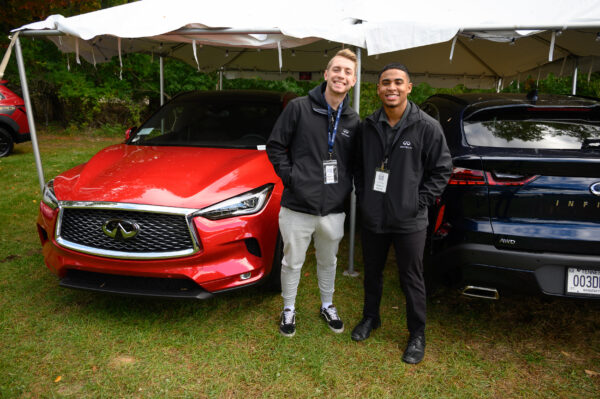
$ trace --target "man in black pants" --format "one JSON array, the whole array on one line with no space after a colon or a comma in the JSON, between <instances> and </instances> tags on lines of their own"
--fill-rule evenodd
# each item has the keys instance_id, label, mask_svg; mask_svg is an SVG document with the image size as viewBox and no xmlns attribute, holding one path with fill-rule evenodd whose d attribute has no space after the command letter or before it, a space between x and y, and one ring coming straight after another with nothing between
<instances>
[{"instance_id":1,"label":"man in black pants","mask_svg":"<svg viewBox=\"0 0 600 399\"><path fill-rule=\"evenodd\" d=\"M364 267L364 285L365 295L362 321L354 328L351 336L354 341L367 340L372 330L380 326L381 322L379 310L383 284L383 271L390 245L394 246L402 290L406 297L407 324L410 335L402 360L411 364L419 363L424 358L425 344L426 296L423 272L423 256L428 220L428 208L443 191L452 171L451 157L440 124L406 98L413 88L407 68L401 64L389 64L381 72L378 80L377 93L384 105L363 122L357 145L358 149L355 185L362 217L362 239Z\"/></svg>"}]
</instances>

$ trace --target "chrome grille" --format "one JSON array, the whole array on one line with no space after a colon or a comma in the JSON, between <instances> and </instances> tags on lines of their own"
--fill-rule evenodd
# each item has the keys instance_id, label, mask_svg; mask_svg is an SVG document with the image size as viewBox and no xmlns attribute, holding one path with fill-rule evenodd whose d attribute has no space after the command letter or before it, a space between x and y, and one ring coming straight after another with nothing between
<instances>
[{"instance_id":1,"label":"chrome grille","mask_svg":"<svg viewBox=\"0 0 600 399\"><path fill-rule=\"evenodd\" d=\"M59 234L61 240L84 247L89 250L94 249L123 253L174 253L183 251L191 252L195 249L185 215L122 210L78 208L63 208ZM139 226L139 231L136 236L126 240L111 238L104 233L102 227L107 221L114 219L121 219L133 222Z\"/></svg>"}]
</instances>

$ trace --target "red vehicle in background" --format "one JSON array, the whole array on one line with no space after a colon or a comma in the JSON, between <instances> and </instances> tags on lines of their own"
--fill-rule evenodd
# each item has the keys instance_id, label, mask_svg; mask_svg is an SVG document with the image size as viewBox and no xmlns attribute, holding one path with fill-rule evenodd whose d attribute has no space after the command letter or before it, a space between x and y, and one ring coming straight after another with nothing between
<instances>
[{"instance_id":1,"label":"red vehicle in background","mask_svg":"<svg viewBox=\"0 0 600 399\"><path fill-rule=\"evenodd\" d=\"M24 102L24 100L13 92L6 86L7 80L0 80L0 157L6 156L12 152L15 143L20 143L30 141L30 134Z\"/></svg>"},{"instance_id":2,"label":"red vehicle in background","mask_svg":"<svg viewBox=\"0 0 600 399\"><path fill-rule=\"evenodd\" d=\"M102 150L87 162L61 174L46 184L37 223L46 266L59 277L60 286L102 292L144 296L179 298L207 298L213 294L265 282L276 290L279 286L282 246L278 231L278 216L283 185L275 173L265 151L266 141L289 96L276 92L221 91L184 93L171 100L139 128L128 131L125 143L114 145Z\"/></svg>"}]
</instances>

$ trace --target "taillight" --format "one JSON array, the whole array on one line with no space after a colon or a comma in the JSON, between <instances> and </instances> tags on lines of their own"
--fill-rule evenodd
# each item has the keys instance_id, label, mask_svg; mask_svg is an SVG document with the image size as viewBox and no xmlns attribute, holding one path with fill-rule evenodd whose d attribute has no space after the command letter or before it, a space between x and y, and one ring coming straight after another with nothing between
<instances>
[{"instance_id":1,"label":"taillight","mask_svg":"<svg viewBox=\"0 0 600 399\"><path fill-rule=\"evenodd\" d=\"M479 170L465 168L455 167L448 183L450 185L478 185L501 186L522 186L534 180L540 176L538 175L522 175L492 172L486 172Z\"/></svg>"},{"instance_id":2,"label":"taillight","mask_svg":"<svg viewBox=\"0 0 600 399\"><path fill-rule=\"evenodd\" d=\"M540 175L529 175L529 176L510 174L504 174L493 172L485 172L486 177L488 185L516 186L522 186L536 179Z\"/></svg>"},{"instance_id":3,"label":"taillight","mask_svg":"<svg viewBox=\"0 0 600 399\"><path fill-rule=\"evenodd\" d=\"M486 184L484 175L483 171L470 169L465 168L455 167L448 183L450 185L484 185Z\"/></svg>"},{"instance_id":4,"label":"taillight","mask_svg":"<svg viewBox=\"0 0 600 399\"><path fill-rule=\"evenodd\" d=\"M441 227L444 216L445 210L445 205L441 205L443 206L439 207L438 214L436 218L436 221L434 229L434 233L438 232L438 231L440 228Z\"/></svg>"}]
</instances>

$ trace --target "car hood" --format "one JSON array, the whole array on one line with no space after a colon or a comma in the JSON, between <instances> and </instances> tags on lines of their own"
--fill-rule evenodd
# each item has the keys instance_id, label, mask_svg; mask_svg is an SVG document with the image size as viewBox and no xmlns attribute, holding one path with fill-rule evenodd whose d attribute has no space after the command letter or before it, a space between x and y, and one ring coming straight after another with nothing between
<instances>
[{"instance_id":1,"label":"car hood","mask_svg":"<svg viewBox=\"0 0 600 399\"><path fill-rule=\"evenodd\" d=\"M109 147L99 152L89 161L62 174L55 179L54 186L56 197L62 201L94 201L144 204L199 209L268 183L277 183L278 179L264 150L180 147L135 146L122 144Z\"/></svg>"}]
</instances>

